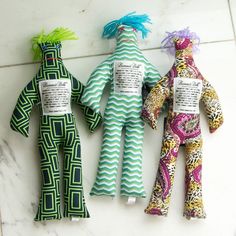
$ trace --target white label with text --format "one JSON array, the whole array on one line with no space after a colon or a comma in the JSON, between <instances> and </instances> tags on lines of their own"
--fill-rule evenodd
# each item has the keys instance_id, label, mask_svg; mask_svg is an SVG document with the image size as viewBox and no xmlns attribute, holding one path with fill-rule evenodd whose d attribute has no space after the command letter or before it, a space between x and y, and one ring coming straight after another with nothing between
<instances>
[{"instance_id":1,"label":"white label with text","mask_svg":"<svg viewBox=\"0 0 236 236\"><path fill-rule=\"evenodd\" d=\"M178 113L199 114L199 101L201 96L202 90L202 80L198 79L186 78L175 77L177 78L174 78L174 98L173 111Z\"/></svg>"},{"instance_id":2,"label":"white label with text","mask_svg":"<svg viewBox=\"0 0 236 236\"><path fill-rule=\"evenodd\" d=\"M141 95L142 91L142 86L144 75L144 64L140 62L132 61L115 61L114 64L114 92L119 94L130 95Z\"/></svg>"},{"instance_id":3,"label":"white label with text","mask_svg":"<svg viewBox=\"0 0 236 236\"><path fill-rule=\"evenodd\" d=\"M71 113L71 81L68 79L61 79L57 80L44 80L39 82L39 88L41 100L42 105L43 115L61 115L69 113Z\"/></svg>"}]
</instances>

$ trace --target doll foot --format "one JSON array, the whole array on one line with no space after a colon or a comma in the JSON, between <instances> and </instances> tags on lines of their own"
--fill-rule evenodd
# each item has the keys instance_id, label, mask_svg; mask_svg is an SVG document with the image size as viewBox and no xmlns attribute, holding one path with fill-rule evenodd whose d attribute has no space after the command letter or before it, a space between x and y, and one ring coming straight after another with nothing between
<instances>
[{"instance_id":1,"label":"doll foot","mask_svg":"<svg viewBox=\"0 0 236 236\"><path fill-rule=\"evenodd\" d=\"M38 213L34 219L34 221L39 221L54 220L61 220L62 218L61 214L59 213L55 215L46 215L40 214Z\"/></svg>"},{"instance_id":2,"label":"doll foot","mask_svg":"<svg viewBox=\"0 0 236 236\"><path fill-rule=\"evenodd\" d=\"M147 207L144 212L147 214L154 215L163 216L167 216L167 213L162 211L162 210L156 207Z\"/></svg>"},{"instance_id":3,"label":"doll foot","mask_svg":"<svg viewBox=\"0 0 236 236\"><path fill-rule=\"evenodd\" d=\"M91 196L109 196L113 198L114 196L115 198L115 189L106 189L95 184L91 190L90 195Z\"/></svg>"},{"instance_id":4,"label":"doll foot","mask_svg":"<svg viewBox=\"0 0 236 236\"><path fill-rule=\"evenodd\" d=\"M185 218L189 220L196 219L204 219L206 218L206 214L205 212L201 210L197 211L195 210L191 210L193 211L185 211L183 215L185 217L187 217Z\"/></svg>"}]
</instances>

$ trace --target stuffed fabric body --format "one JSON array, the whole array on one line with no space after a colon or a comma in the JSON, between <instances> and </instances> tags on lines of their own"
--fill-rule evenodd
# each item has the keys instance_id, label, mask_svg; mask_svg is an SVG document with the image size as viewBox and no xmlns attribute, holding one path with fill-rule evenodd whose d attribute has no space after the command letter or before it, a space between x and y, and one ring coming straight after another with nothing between
<instances>
[{"instance_id":1,"label":"stuffed fabric body","mask_svg":"<svg viewBox=\"0 0 236 236\"><path fill-rule=\"evenodd\" d=\"M202 185L201 181L202 159L202 139L200 125L199 102L201 101L205 108L209 123L210 132L214 132L223 122L223 117L221 107L219 103L218 97L214 89L206 79L205 80L195 65L192 55L192 42L187 38L183 39L176 39L175 45L176 49L176 58L173 66L169 72L157 83L148 96L144 104L142 112L142 116L150 125L153 129L157 129L157 119L164 102L166 101L169 107L167 121L164 134L161 152L161 157L158 172L149 204L144 212L155 215L167 215L170 201L179 146L185 143L186 160L185 197L184 216L189 219L192 218L205 218L205 215L202 198Z\"/></svg>"},{"instance_id":2,"label":"stuffed fabric body","mask_svg":"<svg viewBox=\"0 0 236 236\"><path fill-rule=\"evenodd\" d=\"M82 100L86 105L99 112L100 108L100 102L104 88L107 83L111 84L110 94L108 100L105 110L104 117L104 127L103 142L96 180L91 191L90 195L103 195L114 196L116 192L116 180L120 154L120 147L122 131L124 127L125 133L125 139L123 159L121 183L121 188L120 192L122 196L142 197L146 197L142 179L142 152L144 129L144 123L140 117L142 106L142 87L145 83L149 87L153 87L156 82L160 79L160 75L154 66L149 63L138 48L136 31L131 27L124 25L119 26L117 41L117 46L114 53L98 66L91 75L85 88Z\"/></svg>"},{"instance_id":3,"label":"stuffed fabric body","mask_svg":"<svg viewBox=\"0 0 236 236\"><path fill-rule=\"evenodd\" d=\"M11 128L25 136L28 137L29 124L30 114L33 106L39 104L41 112L38 142L39 150L41 158L42 186L42 190L37 214L35 218L36 221L44 220L57 219L61 219L60 188L60 179L58 153L59 146L63 149L64 159L63 163L64 199L64 217L90 217L85 204L82 183L81 151L79 135L76 126L74 117L71 111L71 101L76 103L81 107L91 132L99 125L101 118L100 114L93 111L81 103L81 98L84 86L69 73L63 64L60 53L61 43L44 43L39 46L42 51L42 63L38 73L35 77L25 88L21 93L13 113L11 121Z\"/></svg>"}]
</instances>

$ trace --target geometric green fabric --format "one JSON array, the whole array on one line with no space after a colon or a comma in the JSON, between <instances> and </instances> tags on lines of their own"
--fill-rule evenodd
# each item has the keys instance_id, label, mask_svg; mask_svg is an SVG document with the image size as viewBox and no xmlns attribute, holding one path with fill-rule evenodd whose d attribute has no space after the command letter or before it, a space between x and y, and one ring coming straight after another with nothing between
<instances>
[{"instance_id":1,"label":"geometric green fabric","mask_svg":"<svg viewBox=\"0 0 236 236\"><path fill-rule=\"evenodd\" d=\"M81 98L84 88L83 84L74 78L66 69L62 61L60 51L61 47L61 43L44 43L39 45L42 51L43 58L40 69L37 74L22 91L19 98L13 113L10 124L12 129L27 137L29 132L29 121L31 111L34 105L39 105L41 113L38 144L41 158L42 190L37 214L35 218L36 221L44 220L57 219L61 219L60 188L60 177L58 153L59 148L61 147L64 155L63 168L64 192L64 217L77 217L88 218L89 214L85 204L82 183L82 172L80 142L78 131L77 131L75 119L71 111L60 114L45 114L43 108L42 92L40 90L40 85L41 81L62 80L70 84L71 88L70 94L69 103L73 102L79 105L83 112L91 133L100 124L102 119L100 114L95 112L88 107L82 104ZM55 99L61 99L61 93Z\"/></svg>"},{"instance_id":2,"label":"geometric green fabric","mask_svg":"<svg viewBox=\"0 0 236 236\"><path fill-rule=\"evenodd\" d=\"M89 215L84 202L83 195L81 169L80 146L80 142L78 134L75 127L74 117L67 113L63 118L55 116L41 116L41 123L39 135L39 147L41 158L41 169L43 178L42 187L42 193L36 220L42 220L50 218L58 219L61 218L60 211L61 213L60 204L60 185L59 181L60 179L58 153L58 147L62 147L64 151L64 162L63 166L64 170L63 174L64 184L64 199L65 203L64 210L64 216L67 217L75 216L82 217L88 217Z\"/></svg>"}]
</instances>

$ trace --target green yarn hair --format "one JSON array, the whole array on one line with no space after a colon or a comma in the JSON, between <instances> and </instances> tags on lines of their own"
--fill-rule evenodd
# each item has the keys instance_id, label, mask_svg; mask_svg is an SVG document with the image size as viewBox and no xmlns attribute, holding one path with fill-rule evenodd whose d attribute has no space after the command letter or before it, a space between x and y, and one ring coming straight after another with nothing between
<instances>
[{"instance_id":1,"label":"green yarn hair","mask_svg":"<svg viewBox=\"0 0 236 236\"><path fill-rule=\"evenodd\" d=\"M56 43L61 42L67 40L77 40L78 38L78 36L73 32L67 28L59 27L57 28L56 28L51 32L49 34L45 34L44 30L40 31L42 32L36 36L32 38L32 48L34 55L34 60L41 59L42 55L42 53L39 47L39 44L44 43Z\"/></svg>"}]
</instances>

